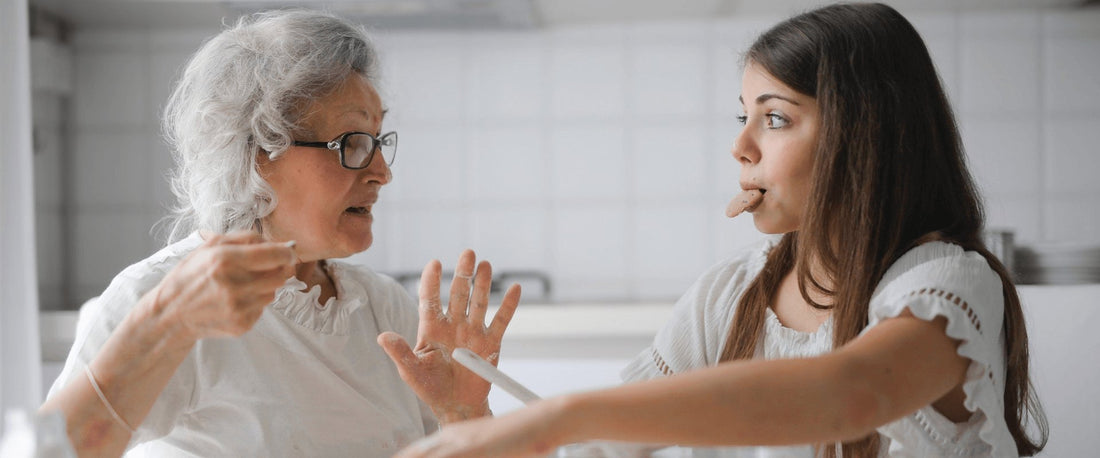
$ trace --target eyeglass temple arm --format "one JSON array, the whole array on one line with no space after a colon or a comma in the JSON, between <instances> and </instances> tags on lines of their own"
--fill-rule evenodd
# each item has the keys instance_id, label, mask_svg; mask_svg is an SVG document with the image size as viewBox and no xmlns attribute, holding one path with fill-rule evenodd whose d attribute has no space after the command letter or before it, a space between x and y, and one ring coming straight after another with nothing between
<instances>
[{"instance_id":1,"label":"eyeglass temple arm","mask_svg":"<svg viewBox=\"0 0 1100 458\"><path fill-rule=\"evenodd\" d=\"M309 147L313 147L329 149L329 142L313 142L295 141L291 143L295 146Z\"/></svg>"}]
</instances>

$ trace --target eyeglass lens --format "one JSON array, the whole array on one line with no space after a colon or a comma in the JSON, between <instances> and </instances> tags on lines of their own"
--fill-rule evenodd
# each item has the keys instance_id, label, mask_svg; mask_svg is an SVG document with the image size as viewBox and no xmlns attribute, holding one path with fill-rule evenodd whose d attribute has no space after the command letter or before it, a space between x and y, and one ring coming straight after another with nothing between
<instances>
[{"instance_id":1,"label":"eyeglass lens","mask_svg":"<svg viewBox=\"0 0 1100 458\"><path fill-rule=\"evenodd\" d=\"M357 168L362 168L367 166L372 157L375 146L375 141L371 136L363 134L349 134L345 140L344 147L344 159L346 167ZM378 149L387 165L392 164L395 156L396 148L396 135L391 133L384 136L378 140Z\"/></svg>"}]
</instances>

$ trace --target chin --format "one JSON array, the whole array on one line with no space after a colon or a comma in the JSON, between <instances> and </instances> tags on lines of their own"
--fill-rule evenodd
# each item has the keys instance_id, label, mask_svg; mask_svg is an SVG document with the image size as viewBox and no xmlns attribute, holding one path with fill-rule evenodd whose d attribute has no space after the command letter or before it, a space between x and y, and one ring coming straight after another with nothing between
<instances>
[{"instance_id":1,"label":"chin","mask_svg":"<svg viewBox=\"0 0 1100 458\"><path fill-rule=\"evenodd\" d=\"M344 256L349 256L366 251L368 249L373 245L373 238L370 233L365 236L349 242L347 248L348 253Z\"/></svg>"},{"instance_id":2,"label":"chin","mask_svg":"<svg viewBox=\"0 0 1100 458\"><path fill-rule=\"evenodd\" d=\"M786 222L780 221L769 220L763 217L759 217L753 213L754 225L761 233L772 235L790 233L798 230L797 225L786 224Z\"/></svg>"},{"instance_id":3,"label":"chin","mask_svg":"<svg viewBox=\"0 0 1100 458\"><path fill-rule=\"evenodd\" d=\"M372 237L368 235L364 236L358 235L352 237L346 236L339 236L331 238L332 242L329 244L328 248L323 257L325 259L337 259L349 257L367 250L372 244Z\"/></svg>"}]
</instances>

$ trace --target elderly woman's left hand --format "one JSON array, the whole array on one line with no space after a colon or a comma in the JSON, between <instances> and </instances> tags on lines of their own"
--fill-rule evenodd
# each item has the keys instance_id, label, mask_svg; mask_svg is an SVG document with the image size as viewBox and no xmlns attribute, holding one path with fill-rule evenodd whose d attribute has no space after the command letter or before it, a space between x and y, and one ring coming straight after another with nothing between
<instances>
[{"instance_id":1,"label":"elderly woman's left hand","mask_svg":"<svg viewBox=\"0 0 1100 458\"><path fill-rule=\"evenodd\" d=\"M484 325L492 276L490 263L483 261L477 266L475 279L475 253L467 249L459 257L451 287L449 304L444 308L440 298L441 263L433 260L423 269L419 291L419 326L416 346L414 350L395 332L384 332L378 338L378 342L396 364L401 377L433 411L442 424L484 416L490 414L487 398L491 384L451 359L451 352L457 348L467 348L494 364L499 358L501 340L519 302L520 292L519 285L512 285L506 292L501 305L489 326Z\"/></svg>"}]
</instances>

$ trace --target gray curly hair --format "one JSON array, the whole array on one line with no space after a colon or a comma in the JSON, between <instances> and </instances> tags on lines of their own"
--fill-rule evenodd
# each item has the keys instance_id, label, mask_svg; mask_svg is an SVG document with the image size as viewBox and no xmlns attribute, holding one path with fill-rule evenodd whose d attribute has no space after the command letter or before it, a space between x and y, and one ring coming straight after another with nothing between
<instances>
[{"instance_id":1,"label":"gray curly hair","mask_svg":"<svg viewBox=\"0 0 1100 458\"><path fill-rule=\"evenodd\" d=\"M280 10L249 15L204 43L191 59L168 101L163 118L164 131L176 163L169 180L178 201L168 221L168 243L177 240L198 229L218 233L254 228L258 220L270 214L277 204L274 191L257 171L257 154L266 150L273 160L289 147L295 136L306 133L298 124L306 114L302 112L311 100L322 97L337 87L353 71L363 75L377 87L378 71L377 54L363 28L327 13L305 10Z\"/></svg>"}]
</instances>

